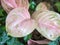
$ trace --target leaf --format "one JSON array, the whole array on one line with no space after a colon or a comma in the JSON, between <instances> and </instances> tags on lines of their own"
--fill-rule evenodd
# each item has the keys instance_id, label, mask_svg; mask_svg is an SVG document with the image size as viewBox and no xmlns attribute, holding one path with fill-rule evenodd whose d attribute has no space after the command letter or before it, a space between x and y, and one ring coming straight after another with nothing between
<instances>
[{"instance_id":1,"label":"leaf","mask_svg":"<svg viewBox=\"0 0 60 45\"><path fill-rule=\"evenodd\" d=\"M27 42L30 38L31 40L32 34L29 35L24 37L24 41Z\"/></svg>"},{"instance_id":2,"label":"leaf","mask_svg":"<svg viewBox=\"0 0 60 45\"><path fill-rule=\"evenodd\" d=\"M35 10L36 6L36 3L34 1L30 1L30 8L31 10Z\"/></svg>"},{"instance_id":3,"label":"leaf","mask_svg":"<svg viewBox=\"0 0 60 45\"><path fill-rule=\"evenodd\" d=\"M0 37L0 45L4 45L2 44L6 43L7 40L9 40L9 38L6 33L7 32L3 32L1 36Z\"/></svg>"},{"instance_id":4,"label":"leaf","mask_svg":"<svg viewBox=\"0 0 60 45\"><path fill-rule=\"evenodd\" d=\"M0 45L4 45L5 44L1 44L0 42Z\"/></svg>"},{"instance_id":5,"label":"leaf","mask_svg":"<svg viewBox=\"0 0 60 45\"><path fill-rule=\"evenodd\" d=\"M0 8L0 16L4 16L7 15L7 14L1 6Z\"/></svg>"},{"instance_id":6,"label":"leaf","mask_svg":"<svg viewBox=\"0 0 60 45\"><path fill-rule=\"evenodd\" d=\"M7 14L1 6L0 8L0 26L5 26L5 22Z\"/></svg>"},{"instance_id":7,"label":"leaf","mask_svg":"<svg viewBox=\"0 0 60 45\"><path fill-rule=\"evenodd\" d=\"M56 45L58 44L54 42L50 42L49 45Z\"/></svg>"},{"instance_id":8,"label":"leaf","mask_svg":"<svg viewBox=\"0 0 60 45\"><path fill-rule=\"evenodd\" d=\"M59 45L60 43L60 37L59 37L54 41L49 42L49 44L47 45Z\"/></svg>"},{"instance_id":9,"label":"leaf","mask_svg":"<svg viewBox=\"0 0 60 45\"><path fill-rule=\"evenodd\" d=\"M56 2L55 5L58 11L59 13L60 11L60 2Z\"/></svg>"},{"instance_id":10,"label":"leaf","mask_svg":"<svg viewBox=\"0 0 60 45\"><path fill-rule=\"evenodd\" d=\"M3 16L3 13L1 12L5 11L0 7L0 16Z\"/></svg>"},{"instance_id":11,"label":"leaf","mask_svg":"<svg viewBox=\"0 0 60 45\"><path fill-rule=\"evenodd\" d=\"M7 40L7 45L25 45L20 42L15 38L11 38L8 42Z\"/></svg>"},{"instance_id":12,"label":"leaf","mask_svg":"<svg viewBox=\"0 0 60 45\"><path fill-rule=\"evenodd\" d=\"M0 36L1 36L4 30L3 31L3 26L0 26Z\"/></svg>"}]
</instances>

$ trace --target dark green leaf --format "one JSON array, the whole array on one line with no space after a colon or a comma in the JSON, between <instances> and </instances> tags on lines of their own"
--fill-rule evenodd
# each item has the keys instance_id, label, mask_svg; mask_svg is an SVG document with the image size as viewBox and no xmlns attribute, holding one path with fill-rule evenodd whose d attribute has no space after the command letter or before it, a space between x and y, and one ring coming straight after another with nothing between
<instances>
[{"instance_id":1,"label":"dark green leaf","mask_svg":"<svg viewBox=\"0 0 60 45\"><path fill-rule=\"evenodd\" d=\"M51 41L48 45L60 45L60 37L58 37L55 41Z\"/></svg>"},{"instance_id":2,"label":"dark green leaf","mask_svg":"<svg viewBox=\"0 0 60 45\"><path fill-rule=\"evenodd\" d=\"M56 2L55 5L58 11L59 13L60 11L60 2Z\"/></svg>"},{"instance_id":3,"label":"dark green leaf","mask_svg":"<svg viewBox=\"0 0 60 45\"><path fill-rule=\"evenodd\" d=\"M55 42L50 42L49 45L57 45L57 43Z\"/></svg>"},{"instance_id":4,"label":"dark green leaf","mask_svg":"<svg viewBox=\"0 0 60 45\"><path fill-rule=\"evenodd\" d=\"M29 35L24 37L24 41L27 42L30 38L31 40L32 34Z\"/></svg>"},{"instance_id":5,"label":"dark green leaf","mask_svg":"<svg viewBox=\"0 0 60 45\"><path fill-rule=\"evenodd\" d=\"M20 42L15 38L11 38L8 42L7 40L7 45L24 45Z\"/></svg>"},{"instance_id":6,"label":"dark green leaf","mask_svg":"<svg viewBox=\"0 0 60 45\"><path fill-rule=\"evenodd\" d=\"M0 9L0 16L6 16L7 14L1 6Z\"/></svg>"},{"instance_id":7,"label":"dark green leaf","mask_svg":"<svg viewBox=\"0 0 60 45\"><path fill-rule=\"evenodd\" d=\"M3 16L3 13L1 12L5 11L0 7L0 16Z\"/></svg>"},{"instance_id":8,"label":"dark green leaf","mask_svg":"<svg viewBox=\"0 0 60 45\"><path fill-rule=\"evenodd\" d=\"M4 45L2 44L6 43L7 40L9 40L9 38L6 33L7 32L3 32L0 37L0 45Z\"/></svg>"},{"instance_id":9,"label":"dark green leaf","mask_svg":"<svg viewBox=\"0 0 60 45\"><path fill-rule=\"evenodd\" d=\"M30 4L30 8L31 10L35 10L36 6L36 3L33 1L31 1Z\"/></svg>"}]
</instances>

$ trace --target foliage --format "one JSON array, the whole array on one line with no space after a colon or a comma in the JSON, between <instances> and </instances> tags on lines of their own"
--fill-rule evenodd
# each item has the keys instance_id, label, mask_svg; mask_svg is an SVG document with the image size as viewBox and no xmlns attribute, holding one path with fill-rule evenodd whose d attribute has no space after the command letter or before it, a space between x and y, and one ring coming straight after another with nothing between
<instances>
[{"instance_id":1,"label":"foliage","mask_svg":"<svg viewBox=\"0 0 60 45\"><path fill-rule=\"evenodd\" d=\"M20 42L18 39L18 38L8 36L5 30L6 30L5 27L5 21L7 14L3 9L4 8L0 7L0 45L24 45L24 43ZM59 45L60 41L60 37L54 41L52 41L47 45ZM30 8L31 10L35 10L36 7L36 3L35 2L31 0L30 3ZM26 42L30 39L31 39L32 35L31 34L27 36L26 35L23 39L25 43ZM59 13L60 11L60 2L56 2L55 5L57 8Z\"/></svg>"},{"instance_id":2,"label":"foliage","mask_svg":"<svg viewBox=\"0 0 60 45\"><path fill-rule=\"evenodd\" d=\"M47 45L60 45L60 37L59 37L54 41L49 42L49 44Z\"/></svg>"},{"instance_id":3,"label":"foliage","mask_svg":"<svg viewBox=\"0 0 60 45\"><path fill-rule=\"evenodd\" d=\"M5 25L5 21L7 13L4 11L2 7L0 7L0 45L7 45L5 44L10 45L25 45L16 39L18 39L19 38L15 39L14 37L11 37L7 35Z\"/></svg>"},{"instance_id":4,"label":"foliage","mask_svg":"<svg viewBox=\"0 0 60 45\"><path fill-rule=\"evenodd\" d=\"M35 2L31 0L30 3L30 8L31 10L35 10L36 6L36 3Z\"/></svg>"},{"instance_id":5,"label":"foliage","mask_svg":"<svg viewBox=\"0 0 60 45\"><path fill-rule=\"evenodd\" d=\"M60 11L60 2L56 2L55 5L58 11L59 13Z\"/></svg>"},{"instance_id":6,"label":"foliage","mask_svg":"<svg viewBox=\"0 0 60 45\"><path fill-rule=\"evenodd\" d=\"M24 37L24 41L27 42L30 38L31 40L32 34L29 35Z\"/></svg>"},{"instance_id":7,"label":"foliage","mask_svg":"<svg viewBox=\"0 0 60 45\"><path fill-rule=\"evenodd\" d=\"M16 39L18 38L11 38L11 39L7 41L7 45L25 45L23 44Z\"/></svg>"}]
</instances>

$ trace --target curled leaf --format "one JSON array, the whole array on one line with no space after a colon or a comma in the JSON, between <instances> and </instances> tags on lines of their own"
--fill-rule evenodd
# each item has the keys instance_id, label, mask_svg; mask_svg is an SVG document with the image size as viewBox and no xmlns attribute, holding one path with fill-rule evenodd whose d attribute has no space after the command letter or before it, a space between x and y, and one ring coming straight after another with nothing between
<instances>
[{"instance_id":1,"label":"curled leaf","mask_svg":"<svg viewBox=\"0 0 60 45\"><path fill-rule=\"evenodd\" d=\"M41 13L38 11L35 12L32 16L37 22L38 23L37 28L38 31L45 37L50 40L56 40L58 36L59 38L60 34L60 14L56 13L57 12L50 11L46 10L48 11L41 12Z\"/></svg>"},{"instance_id":2,"label":"curled leaf","mask_svg":"<svg viewBox=\"0 0 60 45\"><path fill-rule=\"evenodd\" d=\"M41 2L37 5L36 10L36 11L41 10L39 11L44 11L50 9L51 7L51 5L49 3L45 2Z\"/></svg>"},{"instance_id":3,"label":"curled leaf","mask_svg":"<svg viewBox=\"0 0 60 45\"><path fill-rule=\"evenodd\" d=\"M23 7L27 9L29 9L29 4L28 0L1 0L1 2L2 6L7 13L8 13L13 9L19 7Z\"/></svg>"},{"instance_id":4,"label":"curled leaf","mask_svg":"<svg viewBox=\"0 0 60 45\"><path fill-rule=\"evenodd\" d=\"M48 44L49 42L49 40L44 40L36 41L31 39L29 40L28 41L28 45L37 45L44 44Z\"/></svg>"},{"instance_id":5,"label":"curled leaf","mask_svg":"<svg viewBox=\"0 0 60 45\"><path fill-rule=\"evenodd\" d=\"M13 10L8 14L8 15L6 19L6 30L8 33L10 35L14 37L21 37L26 36L32 32L36 27L35 20L31 19L30 16L29 12L24 8L17 8Z\"/></svg>"}]
</instances>

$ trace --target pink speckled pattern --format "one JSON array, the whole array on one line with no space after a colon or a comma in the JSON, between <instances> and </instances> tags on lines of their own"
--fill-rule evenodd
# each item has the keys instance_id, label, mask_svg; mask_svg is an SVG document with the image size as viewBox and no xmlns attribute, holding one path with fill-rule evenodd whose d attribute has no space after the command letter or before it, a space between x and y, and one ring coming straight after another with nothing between
<instances>
[{"instance_id":1,"label":"pink speckled pattern","mask_svg":"<svg viewBox=\"0 0 60 45\"><path fill-rule=\"evenodd\" d=\"M32 17L34 17L32 18L36 20L38 24L37 29L40 33L48 39L53 40L55 40L59 35L60 37L60 15L58 13L51 11L47 11L49 10L45 11L40 13L39 12L37 16L36 12L34 13ZM35 16L35 14L36 14L36 15Z\"/></svg>"},{"instance_id":2,"label":"pink speckled pattern","mask_svg":"<svg viewBox=\"0 0 60 45\"><path fill-rule=\"evenodd\" d=\"M19 7L23 7L28 10L29 8L29 4L28 0L1 0L1 2L2 6L7 13L8 13L13 9Z\"/></svg>"},{"instance_id":3,"label":"pink speckled pattern","mask_svg":"<svg viewBox=\"0 0 60 45\"><path fill-rule=\"evenodd\" d=\"M31 33L32 33L32 32L36 27L36 25L35 20L31 19L30 15L28 11L29 10L27 10L24 8L15 8L15 9L11 11L8 15L6 19L6 30L8 33L8 35L10 35L14 37L22 37L26 36Z\"/></svg>"}]
</instances>

